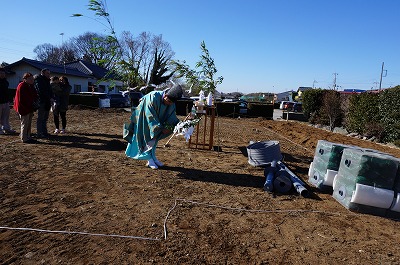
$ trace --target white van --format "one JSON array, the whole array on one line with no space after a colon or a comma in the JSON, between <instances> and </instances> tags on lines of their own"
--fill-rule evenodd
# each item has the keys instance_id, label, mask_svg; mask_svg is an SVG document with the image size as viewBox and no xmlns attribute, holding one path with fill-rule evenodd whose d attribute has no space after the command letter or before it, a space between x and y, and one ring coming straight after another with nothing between
<instances>
[{"instance_id":1,"label":"white van","mask_svg":"<svg viewBox=\"0 0 400 265\"><path fill-rule=\"evenodd\" d=\"M288 101L282 101L280 104L280 105L279 109L283 110L284 109L284 105L287 103L294 103L296 102Z\"/></svg>"}]
</instances>

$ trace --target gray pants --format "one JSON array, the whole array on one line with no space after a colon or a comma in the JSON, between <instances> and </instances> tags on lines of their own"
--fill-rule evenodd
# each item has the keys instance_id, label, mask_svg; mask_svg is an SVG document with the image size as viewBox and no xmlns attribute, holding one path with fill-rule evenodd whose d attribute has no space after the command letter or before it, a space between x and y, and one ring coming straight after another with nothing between
<instances>
[{"instance_id":1,"label":"gray pants","mask_svg":"<svg viewBox=\"0 0 400 265\"><path fill-rule=\"evenodd\" d=\"M10 130L11 128L9 123L9 119L10 109L8 101L7 103L0 104L0 129L6 131Z\"/></svg>"},{"instance_id":2,"label":"gray pants","mask_svg":"<svg viewBox=\"0 0 400 265\"><path fill-rule=\"evenodd\" d=\"M39 110L38 108L37 126L37 134L39 137L42 136L46 136L48 133L47 127L47 123L49 116L49 110L46 111L44 107L42 106L40 106Z\"/></svg>"},{"instance_id":3,"label":"gray pants","mask_svg":"<svg viewBox=\"0 0 400 265\"><path fill-rule=\"evenodd\" d=\"M26 115L18 115L20 116L21 126L21 130L20 137L23 142L25 142L31 138L31 127L33 115L33 113L30 113Z\"/></svg>"}]
</instances>

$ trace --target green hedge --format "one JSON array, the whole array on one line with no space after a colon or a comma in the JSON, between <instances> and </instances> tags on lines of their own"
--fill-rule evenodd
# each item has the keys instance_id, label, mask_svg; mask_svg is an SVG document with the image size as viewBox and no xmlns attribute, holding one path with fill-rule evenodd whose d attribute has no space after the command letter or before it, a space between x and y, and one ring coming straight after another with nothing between
<instances>
[{"instance_id":1,"label":"green hedge","mask_svg":"<svg viewBox=\"0 0 400 265\"><path fill-rule=\"evenodd\" d=\"M313 116L319 116L321 111L323 98L324 90L320 89L311 89L303 92L302 97L302 103L303 113L306 118L309 119Z\"/></svg>"},{"instance_id":2,"label":"green hedge","mask_svg":"<svg viewBox=\"0 0 400 265\"><path fill-rule=\"evenodd\" d=\"M379 110L381 119L384 129L384 142L395 142L400 140L400 86L395 87L390 89L387 89L380 93L379 100Z\"/></svg>"},{"instance_id":3,"label":"green hedge","mask_svg":"<svg viewBox=\"0 0 400 265\"><path fill-rule=\"evenodd\" d=\"M350 100L341 100L341 107L344 111L345 115L345 127L350 132L356 132L368 137L375 136L379 142L400 142L400 85L396 87L384 90L379 93L374 93L366 92L359 94L355 94L348 96ZM323 108L323 98L326 90L316 89L305 91L303 95L303 110L310 123L323 122L325 114Z\"/></svg>"},{"instance_id":4,"label":"green hedge","mask_svg":"<svg viewBox=\"0 0 400 265\"><path fill-rule=\"evenodd\" d=\"M348 109L346 119L346 128L348 131L355 132L362 134L366 133L366 129L369 125L368 124L376 123L380 123L379 106L379 94L367 93L363 93L359 94L355 94L350 97Z\"/></svg>"}]
</instances>

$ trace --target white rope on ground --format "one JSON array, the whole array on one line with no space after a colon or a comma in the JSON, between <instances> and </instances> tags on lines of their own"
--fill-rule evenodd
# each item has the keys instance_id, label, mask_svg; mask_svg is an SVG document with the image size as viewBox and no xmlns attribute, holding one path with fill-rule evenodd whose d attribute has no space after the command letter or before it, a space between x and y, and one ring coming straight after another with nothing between
<instances>
[{"instance_id":1,"label":"white rope on ground","mask_svg":"<svg viewBox=\"0 0 400 265\"><path fill-rule=\"evenodd\" d=\"M176 199L174 204L170 209L167 214L164 221L164 238L166 241L167 237L167 221L169 216L172 211L176 208L178 199Z\"/></svg>"},{"instance_id":2,"label":"white rope on ground","mask_svg":"<svg viewBox=\"0 0 400 265\"><path fill-rule=\"evenodd\" d=\"M251 210L243 208L236 208L211 204L200 202L193 201L191 200L181 199L177 198L179 199L175 199L174 205L172 206L168 212L164 221L164 239L167 240L167 222L170 215L172 211L176 208L177 204L178 201L197 205L228 210L244 212L255 213L318 213L330 215L335 215L340 216L343 214L338 213L321 211L317 210Z\"/></svg>"},{"instance_id":3,"label":"white rope on ground","mask_svg":"<svg viewBox=\"0 0 400 265\"><path fill-rule=\"evenodd\" d=\"M160 241L160 239L156 238L151 238L134 236L130 236L114 234L109 234L91 233L87 232L67 231L59 231L42 229L26 228L19 228L3 226L0 226L0 229L13 230L27 231L40 232L48 233L69 234L73 234L84 235L95 236L110 237L125 238L134 239L147 240L156 241Z\"/></svg>"},{"instance_id":4,"label":"white rope on ground","mask_svg":"<svg viewBox=\"0 0 400 265\"><path fill-rule=\"evenodd\" d=\"M265 129L275 134L288 141L296 145L301 147L306 150L313 153L314 151L311 150L295 142L280 134L272 130L265 127L262 127Z\"/></svg>"},{"instance_id":5,"label":"white rope on ground","mask_svg":"<svg viewBox=\"0 0 400 265\"><path fill-rule=\"evenodd\" d=\"M331 215L342 215L339 213L328 212L316 210L290 210L292 209L286 210L251 210L243 208L238 208L223 206L218 205L199 202L183 199L176 199L175 204L176 206L176 202L179 201L200 205L208 207L217 208L228 210L238 211L242 212L259 213L289 213L293 212L306 213L321 213ZM170 210L171 212L175 206Z\"/></svg>"},{"instance_id":6,"label":"white rope on ground","mask_svg":"<svg viewBox=\"0 0 400 265\"><path fill-rule=\"evenodd\" d=\"M330 215L336 215L341 216L342 214L338 213L321 211L315 210L257 210L251 210L243 208L237 208L212 204L183 199L175 199L174 205L169 209L165 218L163 227L164 229L164 240L167 240L167 225L168 219L173 210L178 206L178 202L187 203L208 207L217 208L227 210L244 212L255 213L318 213ZM16 227L0 226L0 229L11 230L27 231L47 233L67 234L71 235L72 234L93 236L106 237L110 237L123 238L144 240L155 241L159 241L162 239L156 238L142 237L136 236L132 236L113 234L107 234L95 233L72 231L62 231L42 229Z\"/></svg>"}]
</instances>

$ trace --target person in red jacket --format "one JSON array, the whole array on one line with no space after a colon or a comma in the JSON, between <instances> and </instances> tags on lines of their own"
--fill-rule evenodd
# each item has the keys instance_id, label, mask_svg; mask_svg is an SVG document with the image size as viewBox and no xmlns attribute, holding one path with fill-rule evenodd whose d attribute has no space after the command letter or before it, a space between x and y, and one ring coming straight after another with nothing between
<instances>
[{"instance_id":1,"label":"person in red jacket","mask_svg":"<svg viewBox=\"0 0 400 265\"><path fill-rule=\"evenodd\" d=\"M28 72L23 75L23 81L19 83L16 92L14 100L14 108L20 117L21 125L21 130L20 137L23 143L35 143L36 141L31 138L31 127L33 115L34 111L36 110L34 105L37 104L38 96L37 92L34 87L34 78L32 74Z\"/></svg>"}]
</instances>

